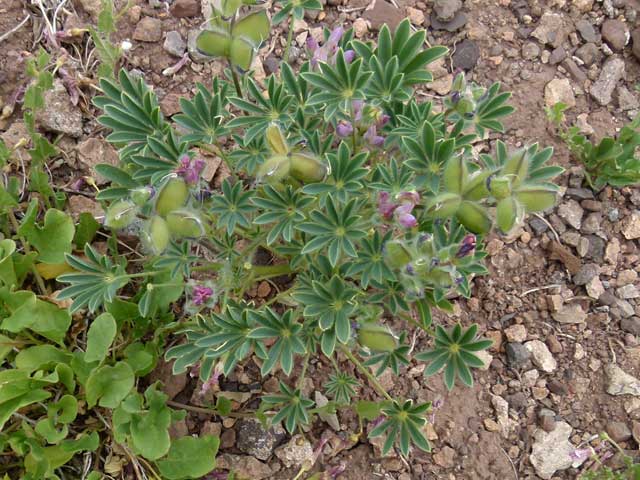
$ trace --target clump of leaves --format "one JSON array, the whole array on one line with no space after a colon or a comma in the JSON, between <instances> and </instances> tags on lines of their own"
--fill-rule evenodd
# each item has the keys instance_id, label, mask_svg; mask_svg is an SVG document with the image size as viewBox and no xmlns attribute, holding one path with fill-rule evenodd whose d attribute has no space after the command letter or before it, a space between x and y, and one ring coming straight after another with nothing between
<instances>
[{"instance_id":1,"label":"clump of leaves","mask_svg":"<svg viewBox=\"0 0 640 480\"><path fill-rule=\"evenodd\" d=\"M637 116L634 120L623 127L616 137L604 137L597 143L593 143L586 135L582 134L578 126L564 127L566 105L559 103L548 110L548 116L556 126L561 137L566 143L573 155L584 164L587 181L592 188L599 190L608 185L620 187L640 184L640 116Z\"/></svg>"}]
</instances>

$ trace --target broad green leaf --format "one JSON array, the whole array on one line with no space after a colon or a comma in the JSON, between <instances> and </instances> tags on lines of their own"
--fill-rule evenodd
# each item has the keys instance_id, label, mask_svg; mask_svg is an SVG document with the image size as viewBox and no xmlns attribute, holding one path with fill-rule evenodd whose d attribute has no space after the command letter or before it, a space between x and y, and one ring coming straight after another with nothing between
<instances>
[{"instance_id":1,"label":"broad green leaf","mask_svg":"<svg viewBox=\"0 0 640 480\"><path fill-rule=\"evenodd\" d=\"M228 56L231 42L230 36L225 32L214 30L203 30L198 36L196 40L196 46L199 52L205 55L215 57L221 57Z\"/></svg>"},{"instance_id":2,"label":"broad green leaf","mask_svg":"<svg viewBox=\"0 0 640 480\"><path fill-rule=\"evenodd\" d=\"M356 402L355 409L358 416L365 420L372 421L379 417L381 412L381 403L377 402L361 400Z\"/></svg>"},{"instance_id":3,"label":"broad green leaf","mask_svg":"<svg viewBox=\"0 0 640 480\"><path fill-rule=\"evenodd\" d=\"M73 241L77 249L83 249L85 245L91 242L101 225L96 220L90 212L84 212L80 214L78 223Z\"/></svg>"},{"instance_id":4,"label":"broad green leaf","mask_svg":"<svg viewBox=\"0 0 640 480\"><path fill-rule=\"evenodd\" d=\"M0 329L9 331L13 333L18 333L23 329L27 328L45 337L50 340L59 344L63 344L64 337L71 323L71 318L68 312L51 303L37 299L33 293L29 292L17 292L11 295L23 294L27 295L18 295L23 299L20 306L8 317L4 319L0 325Z\"/></svg>"},{"instance_id":5,"label":"broad green leaf","mask_svg":"<svg viewBox=\"0 0 640 480\"><path fill-rule=\"evenodd\" d=\"M37 201L32 202L22 223L18 230L19 234L24 236L38 251L39 255L38 260L45 263L53 263L57 264L65 262L65 253L70 253L72 249L72 243L75 232L75 227L72 218L63 212L55 209L49 209L46 213L44 219L44 226L40 227L36 223L37 207Z\"/></svg>"},{"instance_id":6,"label":"broad green leaf","mask_svg":"<svg viewBox=\"0 0 640 480\"><path fill-rule=\"evenodd\" d=\"M86 362L101 361L107 356L110 347L116 335L117 326L114 317L108 313L103 313L93 321L87 333L87 346L85 356Z\"/></svg>"},{"instance_id":7,"label":"broad green leaf","mask_svg":"<svg viewBox=\"0 0 640 480\"><path fill-rule=\"evenodd\" d=\"M238 37L232 39L229 49L229 57L232 64L233 65L243 71L248 71L251 66L255 52L255 47L251 40L245 37Z\"/></svg>"},{"instance_id":8,"label":"broad green leaf","mask_svg":"<svg viewBox=\"0 0 640 480\"><path fill-rule=\"evenodd\" d=\"M187 436L178 439L173 442L166 458L159 460L157 464L162 477L170 480L195 479L202 478L214 469L216 464L215 458L217 453L220 441L218 437L209 435L198 438Z\"/></svg>"},{"instance_id":9,"label":"broad green leaf","mask_svg":"<svg viewBox=\"0 0 640 480\"><path fill-rule=\"evenodd\" d=\"M30 347L19 352L15 359L16 367L31 372L45 368L52 367L60 363L70 363L72 356L71 354L53 346L47 344Z\"/></svg>"},{"instance_id":10,"label":"broad green leaf","mask_svg":"<svg viewBox=\"0 0 640 480\"><path fill-rule=\"evenodd\" d=\"M110 408L116 408L120 403L129 393L134 386L135 380L134 373L128 363L124 362L119 362L112 366L107 365L94 369L88 379L85 387L88 406L91 408L97 404L103 407Z\"/></svg>"},{"instance_id":11,"label":"broad green leaf","mask_svg":"<svg viewBox=\"0 0 640 480\"><path fill-rule=\"evenodd\" d=\"M17 246L14 241L10 239L5 239L0 242L0 283L10 287L17 284L17 278L15 272L13 260L13 255Z\"/></svg>"}]
</instances>

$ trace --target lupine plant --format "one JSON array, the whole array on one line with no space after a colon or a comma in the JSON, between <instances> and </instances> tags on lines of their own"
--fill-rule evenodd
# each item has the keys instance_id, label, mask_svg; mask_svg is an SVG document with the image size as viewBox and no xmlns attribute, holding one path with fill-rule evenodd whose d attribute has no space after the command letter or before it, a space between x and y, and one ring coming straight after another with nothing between
<instances>
[{"instance_id":1,"label":"lupine plant","mask_svg":"<svg viewBox=\"0 0 640 480\"><path fill-rule=\"evenodd\" d=\"M10 397L0 396L0 420L9 427L0 437L0 445L23 457L27 478L58 478L55 472L79 451L90 459L105 437L139 469L166 478L200 478L213 469L219 439L212 437L170 439L167 428L184 414L169 403L157 383L137 383L154 368L161 351L177 375L188 371L199 378L201 393L218 392L220 379L252 360L263 377L276 376L279 391L262 397L258 410L234 413L254 416L267 424L282 423L289 433L307 429L317 416L353 407L360 419L360 434L383 438L384 454L395 448L406 457L413 447L430 451L424 429L435 407L412 396L394 397L377 379L386 372L398 375L415 362L424 362L427 377L441 372L446 388L473 384L472 369L483 366L481 352L491 346L475 326L433 320L432 311L452 312L454 295L470 296L473 276L486 274L482 242L492 228L507 233L518 227L527 212L542 211L554 205L556 187L549 181L563 170L546 164L553 150L534 145L516 150L499 141L484 149L485 138L504 131L502 120L513 111L498 83L487 88L467 83L463 75L456 76L451 94L438 100L417 102L416 93L433 79L428 66L448 53L445 47L424 48L425 31L413 32L406 20L394 32L383 26L376 42L361 42L340 27L309 43L308 59L297 70L283 61L280 72L260 83L247 72L261 40L265 14L249 1L220 0L198 43L201 53L230 59L226 76L198 86L194 97L180 100L182 112L169 119L162 115L155 92L139 77L121 70L116 78L103 77L94 104L101 112L98 120L109 132L107 140L118 148L120 165L99 165L96 170L112 183L96 195L105 210L106 245L93 242L98 225L76 225L50 210L37 225L37 201L17 227L16 239L37 250L18 254L14 240L0 242L0 329L0 358L9 360L13 368L0 372L1 381L12 386ZM32 264L65 286L51 303L19 289ZM323 389L330 402L322 407L305 395L304 384L311 362L333 369ZM231 173L214 188L202 175L215 156ZM183 406L221 416L230 414L231 402L220 394L207 408ZM314 2L281 2L281 16L299 17L302 9L315 7ZM137 260L122 252L122 238L138 237ZM72 439L70 426L78 414L94 419ZM65 234L52 244L45 239L62 224ZM79 338L72 317L89 325ZM258 299L255 288L269 284L269 294Z\"/></svg>"}]
</instances>

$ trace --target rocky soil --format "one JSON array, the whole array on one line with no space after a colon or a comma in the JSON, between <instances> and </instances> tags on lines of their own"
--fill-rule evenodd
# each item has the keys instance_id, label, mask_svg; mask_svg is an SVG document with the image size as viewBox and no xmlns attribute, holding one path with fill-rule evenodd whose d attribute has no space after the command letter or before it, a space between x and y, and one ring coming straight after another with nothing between
<instances>
[{"instance_id":1,"label":"rocky soil","mask_svg":"<svg viewBox=\"0 0 640 480\"><path fill-rule=\"evenodd\" d=\"M353 26L357 38L371 38L385 21L393 27L408 15L415 27L428 29L428 43L449 45L452 55L434 67L435 82L419 95L427 99L448 94L455 71L464 70L474 82L486 85L498 80L513 93L512 103L518 110L506 123L507 131L501 138L514 147L535 142L556 147L555 162L566 167L559 206L541 216L532 216L511 238L491 237L487 244L491 275L476 279L471 300L459 299L454 316L438 318L443 324L476 322L495 343L473 389L458 389L448 395L439 378L424 380L421 366L412 364L400 378L384 375L381 382L395 394L440 404L428 433L434 447L432 454L414 453L408 462L395 455L381 458L379 443L352 439L358 420L348 411L325 419L304 436L288 437L281 428L266 431L256 422L228 418L221 422L194 412L174 428L182 434L204 432L222 435L220 471L233 467L242 479L293 479L303 463L317 457L316 471L342 472L339 479L572 479L593 466L572 461L569 454L578 448L598 445L597 434L606 432L634 456L640 441L640 188L592 190L586 187L581 167L571 158L546 119L544 108L560 101L569 106L568 118L594 139L613 134L638 113L640 106L636 82L640 82L640 0L326 0L325 10L295 24L291 62L303 61L307 36L319 37L324 26ZM221 72L222 64L202 59L192 46L208 2L196 0L136 0L119 24L118 41L129 40L133 47L126 52L125 67L138 70L155 89L168 116L178 112L178 97L191 94L197 82L207 83ZM102 161L117 162L115 151L105 143L89 102L96 80L85 40L65 46L74 58L67 65L82 80L82 95L74 106L62 83L49 93L48 104L55 105L38 120L42 129L60 137L65 156L50 166L59 188L67 190L72 211L102 212L88 191L77 191L73 186L82 175L96 176L93 167ZM36 50L42 27L33 19L0 42L0 106L11 107L25 83L24 60ZM250 362L221 383L222 394L234 400L234 407L256 408L256 393L275 391L277 378L259 384L259 368ZM167 391L175 401L198 406L207 403L194 379L186 375L171 378L165 365L154 374L168 383ZM254 66L257 81L276 71L288 31L279 25ZM70 0L62 11L66 29L95 22L100 0ZM31 10L19 0L4 0L0 5L0 37L20 23ZM0 119L0 137L11 147L27 134L19 114ZM327 377L331 366L321 362L310 365L306 391L319 402L317 389ZM171 76L162 73L188 54L189 63ZM226 173L219 165L211 165L208 174L213 183ZM254 291L256 296L269 297L268 283ZM418 347L426 346L426 338L417 338Z\"/></svg>"}]
</instances>

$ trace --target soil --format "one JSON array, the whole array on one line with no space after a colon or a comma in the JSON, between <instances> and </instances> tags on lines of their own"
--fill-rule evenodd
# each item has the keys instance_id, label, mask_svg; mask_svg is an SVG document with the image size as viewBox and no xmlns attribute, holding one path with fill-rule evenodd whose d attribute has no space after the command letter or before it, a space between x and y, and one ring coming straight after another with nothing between
<instances>
[{"instance_id":1,"label":"soil","mask_svg":"<svg viewBox=\"0 0 640 480\"><path fill-rule=\"evenodd\" d=\"M600 32L605 19L619 19L629 33L640 25L636 0L491 0L441 1L327 0L323 14L309 16L295 36L316 28L364 22L363 38L375 37L381 14L385 20L410 16L416 27L427 27L429 43L451 46L452 56L434 72L444 87L420 93L426 98L447 94L447 83L453 76L456 50L466 39L480 49L478 59L471 58L468 79L486 86L497 81L514 94L510 103L518 109L506 122L506 134L493 136L488 145L501 138L513 147L534 143L555 147L554 162L568 169L560 180L564 194L557 208L541 217L530 217L520 230L509 238L489 237L487 246L490 275L475 279L471 299L457 299L454 316L438 315L442 325L479 323L482 332L495 340L488 369L476 372L476 387L446 392L439 376L426 379L414 364L403 375L384 379L394 394L443 404L436 411L430 435L433 453L414 452L407 462L394 455L380 459L379 448L362 436L358 442L347 442L348 433L357 431L357 419L349 412L339 412L340 423L344 445L337 449L326 445L314 469L324 471L341 464L347 467L339 479L542 479L529 457L543 425L549 428L562 421L573 427L569 439L573 446L595 445L593 437L607 430L612 436L619 421L632 430L640 416L639 399L630 395L609 395L604 367L614 361L628 374L640 377L640 303L637 292L640 257L638 240L623 234L640 208L640 188L606 189L596 193L584 188L582 171L545 117L545 89L552 79L569 79L575 105L567 111L568 121L590 124L593 139L613 134L639 112L636 84L640 79L639 46L634 46L623 31L623 49L614 52L615 39L603 39ZM164 36L175 29L186 40L189 31L201 23L204 17L175 18L168 1L134 0L135 6L123 16L116 35L118 41L137 38L136 26L146 16L161 20L163 40L147 42L134 40L123 66L139 70L159 95L165 115L175 114L178 96L192 94L197 82L208 83L221 69L219 62L191 63L171 77L161 73L180 60L163 49ZM0 105L10 103L24 82L24 59L36 52L41 25L32 19L0 44ZM589 94L606 60L614 55L625 60L625 77L618 81L611 101L602 106ZM529 359L520 366L509 359L504 348L509 342L521 344L541 339L558 366L548 373ZM0 6L0 36L18 24L28 12L36 20L38 11L18 0L4 0ZM263 79L273 58L281 58L287 28L278 26L262 53L256 78ZM256 365L250 363L222 383L222 390L248 391L258 377ZM593 27L598 55L590 67L577 57L577 49L587 43L575 25L582 21ZM434 11L434 3L451 7L468 20L453 32L433 28L442 23ZM82 6L93 2L72 0L64 8L63 15L68 25L82 25L93 21ZM198 384L192 379L173 380L175 401L197 404ZM533 36L549 13L557 15L563 26L546 45ZM247 455L237 444L233 421L222 425L223 453ZM273 454L265 462L272 472L268 478L287 480L295 478L298 468L286 468ZM331 366L320 362L309 367L308 393L326 381ZM92 135L102 135L90 109L84 108L84 132L81 139L65 139L71 147ZM557 322L558 314L577 305L585 320L573 324ZM208 417L190 413L183 428L196 435ZM308 435L315 446L331 428L319 421ZM590 465L559 469L553 478L575 478ZM592 277L586 282L576 281L594 263L602 292ZM18 112L0 123L0 136L21 118ZM618 444L624 449L638 450L637 440L623 435ZM551 410L551 425L540 420L542 409ZM508 415L499 415L500 401L508 403ZM304 48L293 48L297 61L304 59ZM427 347L427 340L418 336L416 348ZM70 64L78 72L95 79L79 65ZM269 380L257 388L269 391ZM173 0L187 5L197 1ZM625 87L633 101L623 96ZM78 177L86 173L79 164ZM570 219L579 216L580 226Z\"/></svg>"}]
</instances>

